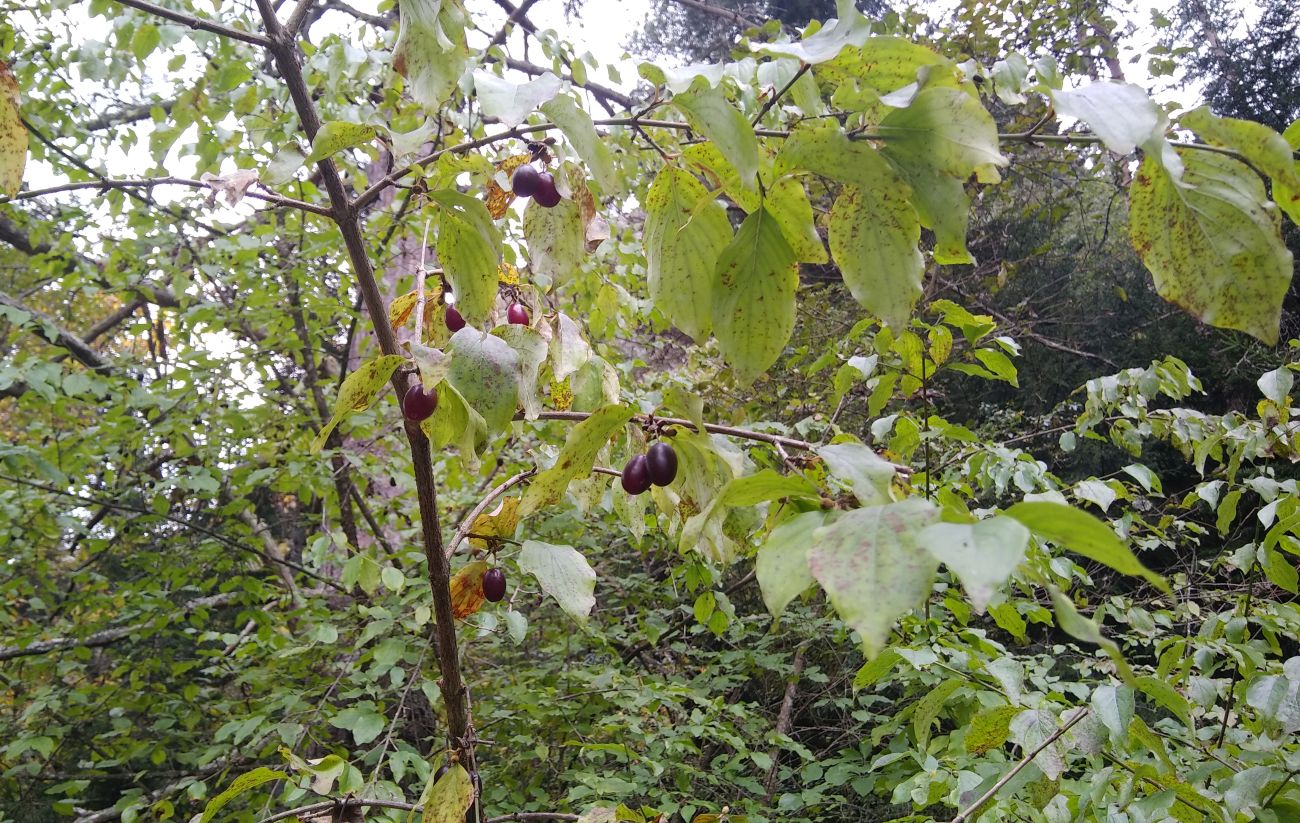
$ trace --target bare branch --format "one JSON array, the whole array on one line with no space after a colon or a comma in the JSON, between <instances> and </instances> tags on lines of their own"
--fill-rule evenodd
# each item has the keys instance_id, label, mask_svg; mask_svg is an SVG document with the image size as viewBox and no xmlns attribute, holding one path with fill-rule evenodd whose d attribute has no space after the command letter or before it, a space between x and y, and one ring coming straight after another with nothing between
<instances>
[{"instance_id":1,"label":"bare branch","mask_svg":"<svg viewBox=\"0 0 1300 823\"><path fill-rule=\"evenodd\" d=\"M117 0L120 4L140 10L158 17L185 25L193 29L206 31L237 40L264 47L269 46L269 41L263 36L227 26L218 22L175 11L141 0Z\"/></svg>"},{"instance_id":2,"label":"bare branch","mask_svg":"<svg viewBox=\"0 0 1300 823\"><path fill-rule=\"evenodd\" d=\"M59 326L53 318L43 312L26 306L10 295L0 292L0 305L7 306L29 314L37 321L28 325L28 330L55 346L66 350L77 360L87 367L102 374L111 374L113 369L110 363L105 359L84 340Z\"/></svg>"},{"instance_id":3,"label":"bare branch","mask_svg":"<svg viewBox=\"0 0 1300 823\"><path fill-rule=\"evenodd\" d=\"M126 125L150 118L155 107L161 109L169 115L175 105L176 100L167 100L149 103L148 102L121 108L114 111L105 113L91 119L82 124L82 128L88 131L97 131L122 125Z\"/></svg>"},{"instance_id":4,"label":"bare branch","mask_svg":"<svg viewBox=\"0 0 1300 823\"><path fill-rule=\"evenodd\" d=\"M8 198L0 199L0 204L38 198L64 192L93 189L103 190L152 189L159 186L175 185L198 189L212 190L211 182L179 177L163 177L132 180L128 179L108 179L60 184L41 189L27 190ZM250 190L243 196L324 216L330 216L331 212L328 208L279 195L267 189L266 193Z\"/></svg>"}]
</instances>

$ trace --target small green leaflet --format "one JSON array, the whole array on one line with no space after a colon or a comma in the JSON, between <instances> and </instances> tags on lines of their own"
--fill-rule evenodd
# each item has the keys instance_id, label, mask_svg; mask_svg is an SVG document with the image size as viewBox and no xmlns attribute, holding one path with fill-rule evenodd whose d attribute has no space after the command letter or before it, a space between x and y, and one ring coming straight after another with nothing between
<instances>
[{"instance_id":1,"label":"small green leaflet","mask_svg":"<svg viewBox=\"0 0 1300 823\"><path fill-rule=\"evenodd\" d=\"M688 91L675 95L671 103L682 112L693 130L711 140L721 153L737 169L741 186L753 190L759 166L759 148L753 130L745 116L728 101L721 88L713 88L697 80Z\"/></svg>"},{"instance_id":2,"label":"small green leaflet","mask_svg":"<svg viewBox=\"0 0 1300 823\"><path fill-rule=\"evenodd\" d=\"M475 797L474 787L470 776L466 769L458 763L453 763L448 771L436 781L423 804L422 819L421 823L464 823L466 813L473 804Z\"/></svg>"},{"instance_id":3,"label":"small green leaflet","mask_svg":"<svg viewBox=\"0 0 1300 823\"><path fill-rule=\"evenodd\" d=\"M542 112L559 127L590 171L602 194L607 196L619 194L622 187L613 166L612 156L605 141L596 131L591 117L567 94L548 101L541 106Z\"/></svg>"},{"instance_id":4,"label":"small green leaflet","mask_svg":"<svg viewBox=\"0 0 1300 823\"><path fill-rule=\"evenodd\" d=\"M891 672L898 663L904 659L895 650L889 649L861 666L855 676L851 689L855 692L872 685Z\"/></svg>"},{"instance_id":5,"label":"small green leaflet","mask_svg":"<svg viewBox=\"0 0 1300 823\"><path fill-rule=\"evenodd\" d=\"M362 411L368 408L396 369L406 359L400 355L385 355L366 362L344 380L337 398L331 418L312 441L310 451L314 454L320 451L330 434L344 417L353 412Z\"/></svg>"},{"instance_id":6,"label":"small green leaflet","mask_svg":"<svg viewBox=\"0 0 1300 823\"><path fill-rule=\"evenodd\" d=\"M732 238L732 230L724 208L692 174L669 164L661 170L651 187L645 205L647 214L643 235L649 293L657 308L679 329L701 344L712 328L712 306L718 256Z\"/></svg>"},{"instance_id":7,"label":"small green leaflet","mask_svg":"<svg viewBox=\"0 0 1300 823\"><path fill-rule=\"evenodd\" d=\"M325 123L317 133L312 142L312 150L303 163L317 163L343 150L367 143L375 136L375 127L365 125L338 121Z\"/></svg>"},{"instance_id":8,"label":"small green leaflet","mask_svg":"<svg viewBox=\"0 0 1300 823\"><path fill-rule=\"evenodd\" d=\"M501 236L482 200L450 189L444 189L428 194L429 200L438 206L438 232L436 244L439 260L454 294L458 311L472 325L481 325L492 310L498 285Z\"/></svg>"},{"instance_id":9,"label":"small green leaflet","mask_svg":"<svg viewBox=\"0 0 1300 823\"><path fill-rule=\"evenodd\" d=\"M289 775L284 772L263 767L259 767L235 779L229 788L219 794L207 803L202 814L198 819L198 823L209 823L221 809L236 797L251 789L271 781L286 779Z\"/></svg>"},{"instance_id":10,"label":"small green leaflet","mask_svg":"<svg viewBox=\"0 0 1300 823\"><path fill-rule=\"evenodd\" d=\"M594 412L586 419L572 428L554 465L536 476L524 494L519 509L520 517L525 516L545 506L560 501L571 480L587 477L598 453L616 431L631 419L633 411L629 406L609 405Z\"/></svg>"},{"instance_id":11,"label":"small green leaflet","mask_svg":"<svg viewBox=\"0 0 1300 823\"><path fill-rule=\"evenodd\" d=\"M938 510L922 498L909 498L901 502L853 510L843 515L832 524L817 530L808 557L813 576L826 591L839 616L860 634L867 659L873 658L884 650L891 628L898 617L921 604L930 593L938 562L916 544L917 535L937 518Z\"/></svg>"},{"instance_id":12,"label":"small green leaflet","mask_svg":"<svg viewBox=\"0 0 1300 823\"><path fill-rule=\"evenodd\" d=\"M762 207L745 219L732 242L722 252L718 261L713 307L714 332L724 357L734 370L740 383L748 385L777 361L792 333L795 319L795 295L798 285L798 263L774 216Z\"/></svg>"},{"instance_id":13,"label":"small green leaflet","mask_svg":"<svg viewBox=\"0 0 1300 823\"><path fill-rule=\"evenodd\" d=\"M1115 642L1103 636L1097 623L1079 613L1070 599L1053 585L1048 587L1059 627L1073 638L1100 646L1114 662L1122 679L1127 683L1134 683L1133 672L1124 659L1121 651Z\"/></svg>"},{"instance_id":14,"label":"small green leaflet","mask_svg":"<svg viewBox=\"0 0 1300 823\"><path fill-rule=\"evenodd\" d=\"M1023 501L1006 510L1004 514L1021 522L1038 536L1052 541L1067 549L1110 567L1124 574L1141 576L1165 594L1171 591L1164 578L1147 569L1105 522L1088 513L1064 504L1048 501Z\"/></svg>"},{"instance_id":15,"label":"small green leaflet","mask_svg":"<svg viewBox=\"0 0 1300 823\"><path fill-rule=\"evenodd\" d=\"M1154 278L1158 294L1213 326L1241 330L1272 346L1278 339L1282 300L1291 281L1293 262L1291 252L1283 245L1277 213L1269 208L1262 182L1248 166L1230 157L1198 151L1179 152L1183 163L1182 184L1177 183L1154 155L1146 155L1130 189L1130 232L1132 243Z\"/></svg>"},{"instance_id":16,"label":"small green leaflet","mask_svg":"<svg viewBox=\"0 0 1300 823\"><path fill-rule=\"evenodd\" d=\"M530 540L524 542L517 560L520 570L536 577L542 590L553 597L564 611L577 620L585 621L595 604L594 591L596 575L583 555L571 546L550 544L538 541Z\"/></svg>"}]
</instances>

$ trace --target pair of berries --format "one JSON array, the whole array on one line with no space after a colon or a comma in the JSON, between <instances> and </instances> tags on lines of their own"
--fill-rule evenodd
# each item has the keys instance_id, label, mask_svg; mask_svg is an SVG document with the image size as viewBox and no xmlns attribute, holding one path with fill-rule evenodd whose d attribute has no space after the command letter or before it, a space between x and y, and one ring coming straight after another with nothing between
<instances>
[{"instance_id":1,"label":"pair of berries","mask_svg":"<svg viewBox=\"0 0 1300 823\"><path fill-rule=\"evenodd\" d=\"M677 457L672 447L668 444L661 441L652 444L645 455L636 455L629 460L622 473L622 487L629 494L638 495L648 490L652 485L667 486L675 479L677 471Z\"/></svg>"},{"instance_id":2,"label":"pair of berries","mask_svg":"<svg viewBox=\"0 0 1300 823\"><path fill-rule=\"evenodd\" d=\"M527 326L530 322L530 316L526 307L520 303L512 303L507 310L507 323ZM446 309L445 322L449 330L454 333L465 327L466 322L461 314L453 306Z\"/></svg>"},{"instance_id":3,"label":"pair of berries","mask_svg":"<svg viewBox=\"0 0 1300 823\"><path fill-rule=\"evenodd\" d=\"M540 205L547 208L552 208L560 203L561 197L557 190L553 176L550 172L539 171L531 165L525 164L515 171L512 178L512 190L516 196L526 198L531 197Z\"/></svg>"}]
</instances>

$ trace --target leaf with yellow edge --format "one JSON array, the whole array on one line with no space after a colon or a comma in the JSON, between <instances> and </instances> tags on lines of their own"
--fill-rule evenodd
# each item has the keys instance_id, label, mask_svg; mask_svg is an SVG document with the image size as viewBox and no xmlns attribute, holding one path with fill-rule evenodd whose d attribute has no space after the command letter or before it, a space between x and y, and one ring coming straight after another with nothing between
<instances>
[{"instance_id":1,"label":"leaf with yellow edge","mask_svg":"<svg viewBox=\"0 0 1300 823\"><path fill-rule=\"evenodd\" d=\"M20 188L27 157L28 133L21 120L19 87L16 79L4 61L0 60L0 194L16 195Z\"/></svg>"},{"instance_id":2,"label":"leaf with yellow edge","mask_svg":"<svg viewBox=\"0 0 1300 823\"><path fill-rule=\"evenodd\" d=\"M475 801L475 792L471 777L462 765L455 763L437 780L423 805L422 819L421 823L463 823L466 814Z\"/></svg>"},{"instance_id":3,"label":"leaf with yellow edge","mask_svg":"<svg viewBox=\"0 0 1300 823\"><path fill-rule=\"evenodd\" d=\"M554 465L536 476L525 493L520 508L520 515L525 516L545 506L559 501L572 480L585 478L589 475L597 455L612 435L631 419L633 412L631 407L620 405L608 405L594 412L586 419L571 429Z\"/></svg>"},{"instance_id":4,"label":"leaf with yellow edge","mask_svg":"<svg viewBox=\"0 0 1300 823\"><path fill-rule=\"evenodd\" d=\"M514 533L519 520L518 508L521 498L512 496L501 499L497 507L491 512L484 512L476 517L471 528L471 545L478 548L487 548L490 541L483 538L510 538Z\"/></svg>"},{"instance_id":5,"label":"leaf with yellow edge","mask_svg":"<svg viewBox=\"0 0 1300 823\"><path fill-rule=\"evenodd\" d=\"M344 380L337 398L331 418L312 441L310 451L315 454L320 451L329 435L344 417L348 414L368 408L391 376L393 372L405 359L402 355L385 355L366 362Z\"/></svg>"},{"instance_id":6,"label":"leaf with yellow edge","mask_svg":"<svg viewBox=\"0 0 1300 823\"><path fill-rule=\"evenodd\" d=\"M453 91L470 57L465 32L470 19L460 0L407 0L402 3L398 37L393 51L393 67L396 72L405 77L407 90L415 101L430 110L437 109Z\"/></svg>"},{"instance_id":7,"label":"leaf with yellow edge","mask_svg":"<svg viewBox=\"0 0 1300 823\"><path fill-rule=\"evenodd\" d=\"M552 406L557 410L563 411L571 408L574 398L573 392L570 386L570 382L567 378L563 380L554 380L550 383L549 394Z\"/></svg>"},{"instance_id":8,"label":"leaf with yellow edge","mask_svg":"<svg viewBox=\"0 0 1300 823\"><path fill-rule=\"evenodd\" d=\"M415 289L394 299L389 307L389 318L390 326L395 330L401 328L410 320L418 300L418 293ZM427 279L426 284L426 300L424 314L424 322L426 327L441 304L442 290L441 284L433 279Z\"/></svg>"},{"instance_id":9,"label":"leaf with yellow edge","mask_svg":"<svg viewBox=\"0 0 1300 823\"><path fill-rule=\"evenodd\" d=\"M502 188L494 175L489 181L486 203L488 211L493 219L499 219L505 216L511 203L515 200L516 196L512 191ZM506 179L511 179L514 171L531 160L531 153L523 153L510 156L494 164L497 171L505 175Z\"/></svg>"},{"instance_id":10,"label":"leaf with yellow edge","mask_svg":"<svg viewBox=\"0 0 1300 823\"><path fill-rule=\"evenodd\" d=\"M476 613L482 606L485 600L483 592L482 580L489 566L486 561L478 560L470 563L460 569L450 580L450 591L454 618L463 619Z\"/></svg>"}]
</instances>

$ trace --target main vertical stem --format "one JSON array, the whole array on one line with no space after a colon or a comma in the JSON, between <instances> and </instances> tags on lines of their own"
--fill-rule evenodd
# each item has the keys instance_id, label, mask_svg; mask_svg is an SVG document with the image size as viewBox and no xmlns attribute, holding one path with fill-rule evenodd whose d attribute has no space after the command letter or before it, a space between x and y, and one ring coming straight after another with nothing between
<instances>
[{"instance_id":1,"label":"main vertical stem","mask_svg":"<svg viewBox=\"0 0 1300 823\"><path fill-rule=\"evenodd\" d=\"M407 421L405 427L415 475L423 541L436 621L437 653L441 675L440 686L447 714L448 734L461 763L468 769L476 768L468 696L461 672L450 592L450 563L443 550L430 443L417 424ZM391 327L360 226L358 213L332 160L320 161L319 169L331 202L331 216L338 225L381 350L385 355L399 354L395 333ZM267 46L288 88L305 133L313 140L321 124L303 77L295 35L279 22L270 0L256 0L271 45ZM395 374L392 381L399 399L407 386L408 376L400 372Z\"/></svg>"}]
</instances>

